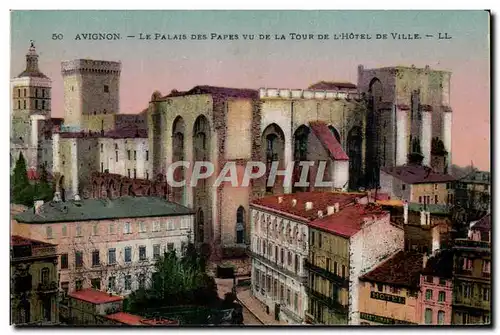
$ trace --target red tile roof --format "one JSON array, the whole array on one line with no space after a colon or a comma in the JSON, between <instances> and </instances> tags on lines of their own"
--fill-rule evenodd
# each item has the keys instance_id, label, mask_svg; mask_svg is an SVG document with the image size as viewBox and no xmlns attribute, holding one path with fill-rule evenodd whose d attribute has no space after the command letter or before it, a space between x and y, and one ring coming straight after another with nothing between
<instances>
[{"instance_id":1,"label":"red tile roof","mask_svg":"<svg viewBox=\"0 0 500 335\"><path fill-rule=\"evenodd\" d=\"M351 83L345 82L333 82L321 81L319 82L309 86L309 89L316 90L339 90L344 88L345 89L355 89L358 87L357 86Z\"/></svg>"},{"instance_id":2,"label":"red tile roof","mask_svg":"<svg viewBox=\"0 0 500 335\"><path fill-rule=\"evenodd\" d=\"M143 320L143 317L136 315L131 314L124 312L116 312L118 313L111 314L104 316L108 319L119 322L120 323L128 325L142 325L141 320Z\"/></svg>"},{"instance_id":3,"label":"red tile roof","mask_svg":"<svg viewBox=\"0 0 500 335\"><path fill-rule=\"evenodd\" d=\"M477 221L476 222L471 228L471 230L474 230L486 232L490 232L491 230L491 214L488 214L484 216L479 220Z\"/></svg>"},{"instance_id":4,"label":"red tile roof","mask_svg":"<svg viewBox=\"0 0 500 335\"><path fill-rule=\"evenodd\" d=\"M333 160L349 160L349 158L342 148L342 147L328 127L326 123L319 121L314 121L309 123L313 133L317 136L317 137L324 147L328 152Z\"/></svg>"},{"instance_id":5,"label":"red tile roof","mask_svg":"<svg viewBox=\"0 0 500 335\"><path fill-rule=\"evenodd\" d=\"M383 168L380 170L404 182L409 184L432 183L444 183L454 181L455 179L454 177L448 174L443 174L435 172L430 167L414 164L414 165L411 164L389 168Z\"/></svg>"},{"instance_id":6,"label":"red tile roof","mask_svg":"<svg viewBox=\"0 0 500 335\"><path fill-rule=\"evenodd\" d=\"M52 244L41 241L31 239L16 235L12 235L11 237L11 241L10 245L13 246L20 246L29 245L37 247L45 247L54 246L56 245Z\"/></svg>"},{"instance_id":7,"label":"red tile roof","mask_svg":"<svg viewBox=\"0 0 500 335\"><path fill-rule=\"evenodd\" d=\"M317 192L300 192L291 194L279 195L280 196L275 195L261 198L253 201L251 205L257 207L299 220L306 222L316 219L318 216L318 211L320 210L326 213L328 206L333 206L338 202L340 209L348 204L354 203L356 199L366 197L365 193L330 192ZM312 202L313 206L311 210L306 210L305 206L306 202ZM293 206L292 201L293 199L297 200L296 205ZM279 197L282 197L282 202L279 204Z\"/></svg>"},{"instance_id":8,"label":"red tile roof","mask_svg":"<svg viewBox=\"0 0 500 335\"><path fill-rule=\"evenodd\" d=\"M318 229L344 237L350 237L352 236L361 230L364 223L364 219L379 219L390 214L386 211L382 210L379 206L372 204L353 204L353 205L341 208L339 212L319 218L309 223L310 227Z\"/></svg>"},{"instance_id":9,"label":"red tile roof","mask_svg":"<svg viewBox=\"0 0 500 335\"><path fill-rule=\"evenodd\" d=\"M423 254L400 251L393 255L374 269L361 277L359 279L363 281L367 281L384 284L414 288L418 288L420 280L420 274L423 269Z\"/></svg>"},{"instance_id":10,"label":"red tile roof","mask_svg":"<svg viewBox=\"0 0 500 335\"><path fill-rule=\"evenodd\" d=\"M88 302L95 304L100 304L114 302L123 300L123 298L119 296L114 296L102 291L97 290L89 288L78 291L75 291L69 294L70 297Z\"/></svg>"},{"instance_id":11,"label":"red tile roof","mask_svg":"<svg viewBox=\"0 0 500 335\"><path fill-rule=\"evenodd\" d=\"M121 323L125 325L137 325L148 326L171 325L178 325L177 321L162 319L157 320L155 319L145 319L142 317L137 315L131 314L124 312L116 312L118 313L111 314L104 316L108 319Z\"/></svg>"}]
</instances>

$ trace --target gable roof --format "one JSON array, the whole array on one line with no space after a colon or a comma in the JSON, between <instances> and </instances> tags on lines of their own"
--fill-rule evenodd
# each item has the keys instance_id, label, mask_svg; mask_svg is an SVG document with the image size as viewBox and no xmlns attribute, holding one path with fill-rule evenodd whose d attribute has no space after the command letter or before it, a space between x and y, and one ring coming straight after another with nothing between
<instances>
[{"instance_id":1,"label":"gable roof","mask_svg":"<svg viewBox=\"0 0 500 335\"><path fill-rule=\"evenodd\" d=\"M484 216L473 224L470 228L472 230L480 231L485 232L490 232L491 230L491 215L489 212L488 214Z\"/></svg>"},{"instance_id":2,"label":"gable roof","mask_svg":"<svg viewBox=\"0 0 500 335\"><path fill-rule=\"evenodd\" d=\"M327 151L332 159L335 160L343 161L350 160L348 156L344 151L342 147L335 137L332 132L329 128L326 123L319 121L313 121L309 123L312 131L316 136Z\"/></svg>"},{"instance_id":3,"label":"gable roof","mask_svg":"<svg viewBox=\"0 0 500 335\"><path fill-rule=\"evenodd\" d=\"M435 172L429 167L421 165L413 164L404 165L395 167L381 168L381 171L394 177L408 184L435 183L444 183L453 181L457 180L454 177L448 174L443 174Z\"/></svg>"},{"instance_id":4,"label":"gable roof","mask_svg":"<svg viewBox=\"0 0 500 335\"><path fill-rule=\"evenodd\" d=\"M420 276L423 266L423 255L419 253L399 251L371 271L359 278L361 280L390 285L414 288L419 288Z\"/></svg>"},{"instance_id":5,"label":"gable roof","mask_svg":"<svg viewBox=\"0 0 500 335\"><path fill-rule=\"evenodd\" d=\"M237 98L258 99L259 97L258 91L253 89L230 88L204 85L194 86L191 90L185 91L178 91L174 90L168 95L162 98L163 99L171 97L183 96L192 95L207 94L212 95L221 96L225 98Z\"/></svg>"},{"instance_id":6,"label":"gable roof","mask_svg":"<svg viewBox=\"0 0 500 335\"><path fill-rule=\"evenodd\" d=\"M450 250L441 250L438 254L434 256L429 258L427 262L425 267L422 272L422 275L429 275L436 276L442 278L452 278L453 266L453 252Z\"/></svg>"},{"instance_id":7,"label":"gable roof","mask_svg":"<svg viewBox=\"0 0 500 335\"><path fill-rule=\"evenodd\" d=\"M356 85L348 82L337 82L321 81L316 83L309 86L309 89L316 90L332 90L351 89L356 89L357 87Z\"/></svg>"},{"instance_id":8,"label":"gable roof","mask_svg":"<svg viewBox=\"0 0 500 335\"><path fill-rule=\"evenodd\" d=\"M170 202L160 197L135 197L126 196L114 199L83 199L79 201L72 200L64 202L49 202L45 203L41 206L39 214L35 214L33 207L17 215L13 218L20 223L42 223L65 222L99 220L125 218L158 217L190 215L194 213L191 209L176 203Z\"/></svg>"},{"instance_id":9,"label":"gable roof","mask_svg":"<svg viewBox=\"0 0 500 335\"><path fill-rule=\"evenodd\" d=\"M351 237L361 230L364 223L365 218L375 219L390 215L385 211L382 208L376 205L370 204L354 204L340 209L339 212L317 219L309 223L310 227L315 228L347 238Z\"/></svg>"}]
</instances>

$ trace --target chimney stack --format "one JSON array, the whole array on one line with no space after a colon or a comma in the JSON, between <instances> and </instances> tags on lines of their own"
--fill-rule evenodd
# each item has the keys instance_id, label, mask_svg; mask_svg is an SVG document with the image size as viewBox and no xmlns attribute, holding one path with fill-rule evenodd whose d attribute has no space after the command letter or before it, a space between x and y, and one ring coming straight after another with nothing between
<instances>
[{"instance_id":1,"label":"chimney stack","mask_svg":"<svg viewBox=\"0 0 500 335\"><path fill-rule=\"evenodd\" d=\"M313 203L311 202L306 202L305 205L305 209L307 210L311 210L313 207Z\"/></svg>"},{"instance_id":2,"label":"chimney stack","mask_svg":"<svg viewBox=\"0 0 500 335\"><path fill-rule=\"evenodd\" d=\"M404 204L404 224L408 224L408 203L405 199Z\"/></svg>"},{"instance_id":3,"label":"chimney stack","mask_svg":"<svg viewBox=\"0 0 500 335\"><path fill-rule=\"evenodd\" d=\"M340 205L338 202L334 204L335 213L339 212L340 210Z\"/></svg>"},{"instance_id":4,"label":"chimney stack","mask_svg":"<svg viewBox=\"0 0 500 335\"><path fill-rule=\"evenodd\" d=\"M278 198L278 203L282 203L283 202L283 198L284 197L280 196Z\"/></svg>"},{"instance_id":5,"label":"chimney stack","mask_svg":"<svg viewBox=\"0 0 500 335\"><path fill-rule=\"evenodd\" d=\"M425 254L423 256L423 266L424 270L427 264L428 258L428 256L429 255Z\"/></svg>"},{"instance_id":6,"label":"chimney stack","mask_svg":"<svg viewBox=\"0 0 500 335\"><path fill-rule=\"evenodd\" d=\"M333 206L328 206L327 209L327 215L330 215L335 213L335 207Z\"/></svg>"},{"instance_id":7,"label":"chimney stack","mask_svg":"<svg viewBox=\"0 0 500 335\"><path fill-rule=\"evenodd\" d=\"M292 199L292 207L295 207L297 203L297 200L296 199Z\"/></svg>"},{"instance_id":8,"label":"chimney stack","mask_svg":"<svg viewBox=\"0 0 500 335\"><path fill-rule=\"evenodd\" d=\"M38 200L34 202L34 213L36 214L40 214L41 208L43 206L44 202L43 200Z\"/></svg>"},{"instance_id":9,"label":"chimney stack","mask_svg":"<svg viewBox=\"0 0 500 335\"><path fill-rule=\"evenodd\" d=\"M74 196L74 200L77 201L81 201L81 197L77 194Z\"/></svg>"},{"instance_id":10,"label":"chimney stack","mask_svg":"<svg viewBox=\"0 0 500 335\"><path fill-rule=\"evenodd\" d=\"M321 211L318 211L318 218L322 218L323 216L323 211L319 210Z\"/></svg>"}]
</instances>

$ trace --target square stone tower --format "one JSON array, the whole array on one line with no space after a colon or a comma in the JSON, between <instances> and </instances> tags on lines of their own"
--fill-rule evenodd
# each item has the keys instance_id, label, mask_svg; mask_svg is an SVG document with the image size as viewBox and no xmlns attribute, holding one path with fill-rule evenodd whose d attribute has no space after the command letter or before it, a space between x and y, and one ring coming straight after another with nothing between
<instances>
[{"instance_id":1,"label":"square stone tower","mask_svg":"<svg viewBox=\"0 0 500 335\"><path fill-rule=\"evenodd\" d=\"M102 128L104 128L104 115L113 115L119 113L119 91L121 67L121 63L117 62L85 59L79 59L75 60L62 62L61 67L64 85L64 126L66 131L75 131L86 130L89 128L88 121L94 115L103 115Z\"/></svg>"}]
</instances>

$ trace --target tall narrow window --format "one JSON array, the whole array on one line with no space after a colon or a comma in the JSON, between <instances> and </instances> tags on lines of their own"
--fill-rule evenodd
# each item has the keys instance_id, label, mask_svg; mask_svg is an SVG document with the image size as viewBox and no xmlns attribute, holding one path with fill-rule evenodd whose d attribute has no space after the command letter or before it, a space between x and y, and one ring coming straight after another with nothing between
<instances>
[{"instance_id":1,"label":"tall narrow window","mask_svg":"<svg viewBox=\"0 0 500 335\"><path fill-rule=\"evenodd\" d=\"M18 102L18 109L21 109L21 101L20 100L16 101Z\"/></svg>"},{"instance_id":2,"label":"tall narrow window","mask_svg":"<svg viewBox=\"0 0 500 335\"><path fill-rule=\"evenodd\" d=\"M108 85L104 85L104 89L103 87L105 93L109 93L109 86Z\"/></svg>"},{"instance_id":3,"label":"tall narrow window","mask_svg":"<svg viewBox=\"0 0 500 335\"><path fill-rule=\"evenodd\" d=\"M134 150L134 160L137 160L137 152L138 151Z\"/></svg>"},{"instance_id":4,"label":"tall narrow window","mask_svg":"<svg viewBox=\"0 0 500 335\"><path fill-rule=\"evenodd\" d=\"M98 267L100 264L99 250L96 250L92 252L92 266L94 267Z\"/></svg>"},{"instance_id":5,"label":"tall narrow window","mask_svg":"<svg viewBox=\"0 0 500 335\"><path fill-rule=\"evenodd\" d=\"M441 324L439 325L445 324L445 312L441 310L439 310L437 316L438 314L438 324Z\"/></svg>"},{"instance_id":6,"label":"tall narrow window","mask_svg":"<svg viewBox=\"0 0 500 335\"><path fill-rule=\"evenodd\" d=\"M245 223L245 209L241 206L237 209L236 222L236 243L240 244L244 243Z\"/></svg>"},{"instance_id":7,"label":"tall narrow window","mask_svg":"<svg viewBox=\"0 0 500 335\"><path fill-rule=\"evenodd\" d=\"M75 254L75 267L77 268L81 268L83 265L83 253L80 251L76 251Z\"/></svg>"},{"instance_id":8,"label":"tall narrow window","mask_svg":"<svg viewBox=\"0 0 500 335\"><path fill-rule=\"evenodd\" d=\"M149 152L150 151L146 150L146 161L149 161Z\"/></svg>"},{"instance_id":9,"label":"tall narrow window","mask_svg":"<svg viewBox=\"0 0 500 335\"><path fill-rule=\"evenodd\" d=\"M432 309L427 308L425 311L425 324L432 324Z\"/></svg>"},{"instance_id":10,"label":"tall narrow window","mask_svg":"<svg viewBox=\"0 0 500 335\"><path fill-rule=\"evenodd\" d=\"M126 263L128 263L132 261L131 248L132 247L125 247L124 252L125 250L124 255L124 259Z\"/></svg>"},{"instance_id":11,"label":"tall narrow window","mask_svg":"<svg viewBox=\"0 0 500 335\"><path fill-rule=\"evenodd\" d=\"M26 100L23 100L23 109L26 109Z\"/></svg>"},{"instance_id":12,"label":"tall narrow window","mask_svg":"<svg viewBox=\"0 0 500 335\"><path fill-rule=\"evenodd\" d=\"M43 285L47 285L49 283L50 273L50 269L46 267L41 270L41 282Z\"/></svg>"},{"instance_id":13,"label":"tall narrow window","mask_svg":"<svg viewBox=\"0 0 500 335\"><path fill-rule=\"evenodd\" d=\"M108 249L108 265L111 265L116 264L116 249L114 248L110 248L112 249Z\"/></svg>"},{"instance_id":14,"label":"tall narrow window","mask_svg":"<svg viewBox=\"0 0 500 335\"><path fill-rule=\"evenodd\" d=\"M133 169L134 179L138 178L137 177L137 173L136 168Z\"/></svg>"}]
</instances>

